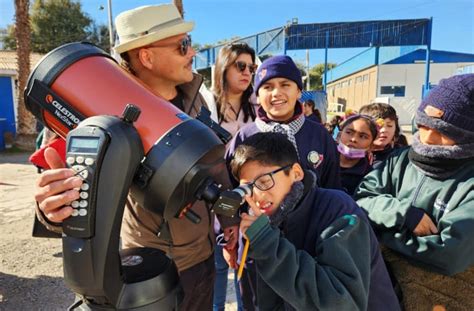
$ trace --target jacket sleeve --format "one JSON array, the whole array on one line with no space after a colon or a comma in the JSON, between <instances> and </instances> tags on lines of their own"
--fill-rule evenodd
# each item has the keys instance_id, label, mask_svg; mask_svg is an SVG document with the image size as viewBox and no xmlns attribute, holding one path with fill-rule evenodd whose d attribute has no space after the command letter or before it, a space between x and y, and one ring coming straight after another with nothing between
<instances>
[{"instance_id":1,"label":"jacket sleeve","mask_svg":"<svg viewBox=\"0 0 474 311\"><path fill-rule=\"evenodd\" d=\"M389 240L385 244L391 248L403 254L420 262L439 273L446 275L452 275L464 271L474 264L474 244L472 240L474 236L474 189L471 189L465 199L457 206L453 206L451 211L446 212L437 225L439 234L420 237L415 236L406 230L400 233L400 239Z\"/></svg>"},{"instance_id":2,"label":"jacket sleeve","mask_svg":"<svg viewBox=\"0 0 474 311\"><path fill-rule=\"evenodd\" d=\"M370 265L369 225L356 216L346 215L335 221L322 232L315 248L316 255L314 259L307 251L296 249L294 245L280 235L280 231L271 227L266 216L261 216L249 228L246 233L250 241L249 257L254 259L259 276L266 285L278 296L298 310L367 310L369 283L371 270ZM278 306L265 306L269 309L277 309ZM259 302L266 298L259 295ZM279 301L274 298L269 301Z\"/></svg>"},{"instance_id":3,"label":"jacket sleeve","mask_svg":"<svg viewBox=\"0 0 474 311\"><path fill-rule=\"evenodd\" d=\"M376 228L381 227L387 229L396 228L397 230L402 228L404 225L411 206L411 202L409 198L399 200L396 196L396 191L395 186L392 181L392 164L388 158L385 164L366 175L355 192L354 197L358 204L367 214L369 219Z\"/></svg>"}]
</instances>

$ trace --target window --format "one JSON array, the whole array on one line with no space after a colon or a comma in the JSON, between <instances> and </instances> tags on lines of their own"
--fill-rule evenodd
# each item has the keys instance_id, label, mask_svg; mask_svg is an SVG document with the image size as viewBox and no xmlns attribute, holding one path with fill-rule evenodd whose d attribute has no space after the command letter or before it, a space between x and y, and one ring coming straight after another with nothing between
<instances>
[{"instance_id":1,"label":"window","mask_svg":"<svg viewBox=\"0 0 474 311\"><path fill-rule=\"evenodd\" d=\"M367 81L369 79L369 75L367 74L366 73L363 77L363 81Z\"/></svg>"},{"instance_id":2,"label":"window","mask_svg":"<svg viewBox=\"0 0 474 311\"><path fill-rule=\"evenodd\" d=\"M359 77L356 77L355 81L356 83L360 83L362 81L362 77L361 76L357 76Z\"/></svg>"},{"instance_id":3,"label":"window","mask_svg":"<svg viewBox=\"0 0 474 311\"><path fill-rule=\"evenodd\" d=\"M405 95L405 86L382 86L380 90L380 94L383 95L392 95L395 97L404 97Z\"/></svg>"}]
</instances>

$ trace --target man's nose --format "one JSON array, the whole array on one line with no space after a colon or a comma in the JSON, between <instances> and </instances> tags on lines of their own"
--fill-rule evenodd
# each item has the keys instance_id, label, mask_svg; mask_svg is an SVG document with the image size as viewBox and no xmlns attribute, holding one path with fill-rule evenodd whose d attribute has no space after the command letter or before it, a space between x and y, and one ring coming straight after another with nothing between
<instances>
[{"instance_id":1,"label":"man's nose","mask_svg":"<svg viewBox=\"0 0 474 311\"><path fill-rule=\"evenodd\" d=\"M189 46L188 51L188 56L193 57L196 55L196 52L192 46Z\"/></svg>"}]
</instances>

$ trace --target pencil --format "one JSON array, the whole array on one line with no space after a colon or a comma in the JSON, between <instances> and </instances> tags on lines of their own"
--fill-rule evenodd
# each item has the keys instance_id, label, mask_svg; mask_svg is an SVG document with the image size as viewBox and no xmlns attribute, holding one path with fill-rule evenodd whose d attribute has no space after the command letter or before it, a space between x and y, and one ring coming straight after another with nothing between
<instances>
[{"instance_id":1,"label":"pencil","mask_svg":"<svg viewBox=\"0 0 474 311\"><path fill-rule=\"evenodd\" d=\"M238 271L237 278L239 282L241 278L242 277L243 271L245 265L246 259L248 253L249 245L249 240L247 239L245 244L241 260L240 265Z\"/></svg>"}]
</instances>

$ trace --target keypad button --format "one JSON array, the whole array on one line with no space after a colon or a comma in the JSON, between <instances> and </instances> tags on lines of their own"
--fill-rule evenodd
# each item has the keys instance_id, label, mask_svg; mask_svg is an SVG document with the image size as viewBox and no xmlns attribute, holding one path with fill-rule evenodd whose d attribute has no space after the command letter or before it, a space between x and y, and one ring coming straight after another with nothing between
<instances>
[{"instance_id":1,"label":"keypad button","mask_svg":"<svg viewBox=\"0 0 474 311\"><path fill-rule=\"evenodd\" d=\"M70 156L71 157L67 157L66 162L67 164L71 165L75 163L75 158Z\"/></svg>"},{"instance_id":2,"label":"keypad button","mask_svg":"<svg viewBox=\"0 0 474 311\"><path fill-rule=\"evenodd\" d=\"M72 200L71 205L73 208L78 208L79 206L79 201L73 201Z\"/></svg>"},{"instance_id":3,"label":"keypad button","mask_svg":"<svg viewBox=\"0 0 474 311\"><path fill-rule=\"evenodd\" d=\"M86 166L80 165L75 165L71 167L75 172L78 172L86 168L84 167Z\"/></svg>"},{"instance_id":4,"label":"keypad button","mask_svg":"<svg viewBox=\"0 0 474 311\"><path fill-rule=\"evenodd\" d=\"M90 190L89 189L89 184L84 182L81 186L80 189L84 191Z\"/></svg>"},{"instance_id":5,"label":"keypad button","mask_svg":"<svg viewBox=\"0 0 474 311\"><path fill-rule=\"evenodd\" d=\"M88 202L84 200L82 200L79 202L79 206L83 208L88 206Z\"/></svg>"},{"instance_id":6,"label":"keypad button","mask_svg":"<svg viewBox=\"0 0 474 311\"><path fill-rule=\"evenodd\" d=\"M80 209L79 211L79 215L82 216L86 216L87 214L87 210L85 209Z\"/></svg>"},{"instance_id":7,"label":"keypad button","mask_svg":"<svg viewBox=\"0 0 474 311\"><path fill-rule=\"evenodd\" d=\"M86 158L85 160L85 164L90 166L91 165L95 163L93 162L95 162L93 158Z\"/></svg>"},{"instance_id":8,"label":"keypad button","mask_svg":"<svg viewBox=\"0 0 474 311\"><path fill-rule=\"evenodd\" d=\"M72 211L72 212L71 216L75 217L79 215L79 211L75 209Z\"/></svg>"},{"instance_id":9,"label":"keypad button","mask_svg":"<svg viewBox=\"0 0 474 311\"><path fill-rule=\"evenodd\" d=\"M83 164L84 162L84 157L80 156L77 156L76 158L76 162L79 164Z\"/></svg>"},{"instance_id":10,"label":"keypad button","mask_svg":"<svg viewBox=\"0 0 474 311\"><path fill-rule=\"evenodd\" d=\"M84 179L86 179L88 176L88 171L87 169L82 171L78 174Z\"/></svg>"},{"instance_id":11,"label":"keypad button","mask_svg":"<svg viewBox=\"0 0 474 311\"><path fill-rule=\"evenodd\" d=\"M83 199L87 199L89 195L88 194L87 192L80 192L80 197Z\"/></svg>"}]
</instances>

